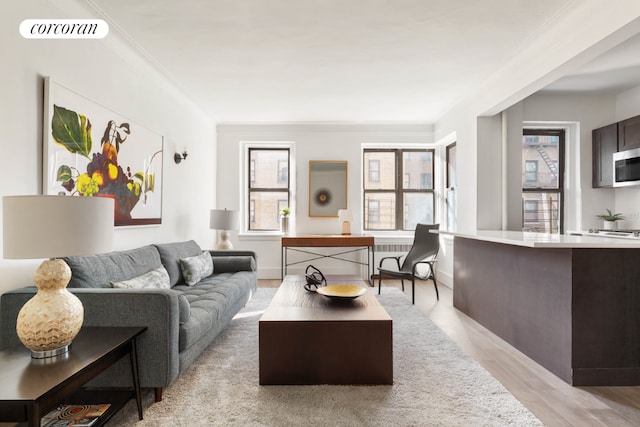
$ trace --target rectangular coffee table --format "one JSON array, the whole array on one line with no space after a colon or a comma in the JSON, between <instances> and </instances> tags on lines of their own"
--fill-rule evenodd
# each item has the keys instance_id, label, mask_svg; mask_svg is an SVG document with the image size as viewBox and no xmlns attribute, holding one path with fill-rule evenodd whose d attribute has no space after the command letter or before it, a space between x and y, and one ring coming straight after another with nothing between
<instances>
[{"instance_id":1,"label":"rectangular coffee table","mask_svg":"<svg viewBox=\"0 0 640 427\"><path fill-rule=\"evenodd\" d=\"M355 299L344 301L336 301L319 294L306 291L303 286L305 282L304 275L287 275L259 322L259 355L260 385L344 384L393 384L393 372L392 319L381 305L365 281L355 275L327 276L328 284L356 284L366 289L366 293Z\"/></svg>"}]
</instances>

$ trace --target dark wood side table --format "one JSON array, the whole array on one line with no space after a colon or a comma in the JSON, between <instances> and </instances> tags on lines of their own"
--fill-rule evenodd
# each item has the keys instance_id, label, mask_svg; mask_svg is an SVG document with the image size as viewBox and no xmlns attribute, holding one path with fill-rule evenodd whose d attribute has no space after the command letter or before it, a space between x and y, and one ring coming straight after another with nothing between
<instances>
[{"instance_id":1,"label":"dark wood side table","mask_svg":"<svg viewBox=\"0 0 640 427\"><path fill-rule=\"evenodd\" d=\"M23 347L0 351L0 421L27 421L29 426L40 426L41 417L61 403L84 404L111 403L110 409L98 420L96 426L103 425L127 402L132 398L136 398L139 419L143 419L138 370L136 338L145 331L147 327L84 327L73 341L71 349L66 355L48 359L32 359L29 350ZM82 386L126 355L130 356L133 390L84 390Z\"/></svg>"}]
</instances>

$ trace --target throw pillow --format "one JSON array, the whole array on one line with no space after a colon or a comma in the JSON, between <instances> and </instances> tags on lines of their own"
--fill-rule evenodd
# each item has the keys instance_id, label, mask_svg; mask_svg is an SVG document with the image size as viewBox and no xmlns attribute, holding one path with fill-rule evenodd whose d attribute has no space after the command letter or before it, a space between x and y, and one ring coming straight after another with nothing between
<instances>
[{"instance_id":1,"label":"throw pillow","mask_svg":"<svg viewBox=\"0 0 640 427\"><path fill-rule=\"evenodd\" d=\"M164 267L159 267L146 273L128 280L111 282L111 286L114 288L134 288L138 289L147 288L163 288L170 289L169 275Z\"/></svg>"},{"instance_id":2,"label":"throw pillow","mask_svg":"<svg viewBox=\"0 0 640 427\"><path fill-rule=\"evenodd\" d=\"M213 264L211 254L205 251L197 256L180 259L180 264L185 283L189 286L192 286L199 282L200 280L213 274Z\"/></svg>"}]
</instances>

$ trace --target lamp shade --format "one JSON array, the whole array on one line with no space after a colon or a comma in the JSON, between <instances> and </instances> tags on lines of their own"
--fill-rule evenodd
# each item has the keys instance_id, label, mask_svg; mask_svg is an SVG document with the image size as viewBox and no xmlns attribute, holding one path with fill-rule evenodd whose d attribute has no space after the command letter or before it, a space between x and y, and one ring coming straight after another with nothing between
<instances>
[{"instance_id":1,"label":"lamp shade","mask_svg":"<svg viewBox=\"0 0 640 427\"><path fill-rule=\"evenodd\" d=\"M112 198L34 195L36 196L3 196L3 257L10 259L22 259L53 258L111 251L113 244L114 214L114 202Z\"/></svg>"},{"instance_id":2,"label":"lamp shade","mask_svg":"<svg viewBox=\"0 0 640 427\"><path fill-rule=\"evenodd\" d=\"M351 211L347 209L339 209L338 212L339 221L342 222L352 222L353 220L353 215Z\"/></svg>"},{"instance_id":3,"label":"lamp shade","mask_svg":"<svg viewBox=\"0 0 640 427\"><path fill-rule=\"evenodd\" d=\"M239 218L238 211L223 209L225 210L210 210L210 228L217 230L234 230L238 229L239 225Z\"/></svg>"}]
</instances>

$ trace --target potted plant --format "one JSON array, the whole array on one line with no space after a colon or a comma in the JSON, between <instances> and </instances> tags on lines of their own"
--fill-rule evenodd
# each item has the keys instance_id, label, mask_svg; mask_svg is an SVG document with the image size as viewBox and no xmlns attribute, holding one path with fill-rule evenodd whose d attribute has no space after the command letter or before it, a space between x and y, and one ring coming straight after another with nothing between
<instances>
[{"instance_id":1,"label":"potted plant","mask_svg":"<svg viewBox=\"0 0 640 427\"><path fill-rule=\"evenodd\" d=\"M288 234L290 225L289 222L289 217L291 213L291 209L289 207L285 207L280 210L281 224L281 230L284 234Z\"/></svg>"},{"instance_id":2,"label":"potted plant","mask_svg":"<svg viewBox=\"0 0 640 427\"><path fill-rule=\"evenodd\" d=\"M619 213L612 213L612 211L606 208L606 214L598 215L596 216L604 221L604 230L613 230L617 229L617 223L616 221L624 219L623 215Z\"/></svg>"}]
</instances>

